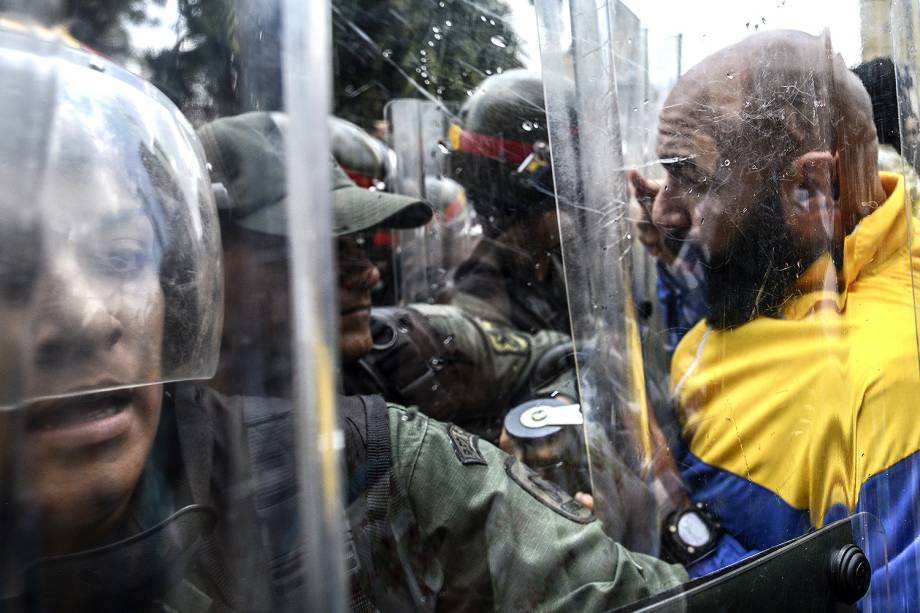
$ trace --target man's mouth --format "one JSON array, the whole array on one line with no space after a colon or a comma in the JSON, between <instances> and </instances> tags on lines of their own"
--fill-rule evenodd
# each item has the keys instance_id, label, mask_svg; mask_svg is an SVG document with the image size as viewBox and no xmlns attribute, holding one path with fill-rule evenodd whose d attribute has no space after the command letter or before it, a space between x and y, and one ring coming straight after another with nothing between
<instances>
[{"instance_id":1,"label":"man's mouth","mask_svg":"<svg viewBox=\"0 0 920 613\"><path fill-rule=\"evenodd\" d=\"M127 409L131 406L132 394L127 390L80 395L51 401L43 401L27 408L26 427L29 433L41 436L56 435L66 436L67 442L78 443L90 443L99 442L118 435L124 431L128 423Z\"/></svg>"},{"instance_id":2,"label":"man's mouth","mask_svg":"<svg viewBox=\"0 0 920 613\"><path fill-rule=\"evenodd\" d=\"M344 308L340 310L340 315L343 317L360 313L368 312L372 309L370 304L360 304L352 307Z\"/></svg>"}]
</instances>

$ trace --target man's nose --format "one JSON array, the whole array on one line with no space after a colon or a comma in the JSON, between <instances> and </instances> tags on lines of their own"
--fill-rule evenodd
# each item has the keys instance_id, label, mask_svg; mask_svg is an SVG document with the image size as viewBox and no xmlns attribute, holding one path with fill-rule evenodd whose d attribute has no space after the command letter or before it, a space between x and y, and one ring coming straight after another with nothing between
<instances>
[{"instance_id":1,"label":"man's nose","mask_svg":"<svg viewBox=\"0 0 920 613\"><path fill-rule=\"evenodd\" d=\"M693 211L690 195L683 193L671 186L668 181L658 192L652 205L652 221L656 226L679 230L687 230L691 224L691 215Z\"/></svg>"},{"instance_id":2,"label":"man's nose","mask_svg":"<svg viewBox=\"0 0 920 613\"><path fill-rule=\"evenodd\" d=\"M343 275L343 283L344 287L350 290L368 290L374 287L380 280L380 273L376 266L368 259L364 259L344 266Z\"/></svg>"},{"instance_id":3,"label":"man's nose","mask_svg":"<svg viewBox=\"0 0 920 613\"><path fill-rule=\"evenodd\" d=\"M76 365L80 361L111 349L119 342L124 332L121 321L112 313L110 301L119 299L116 295L106 296L100 294L104 289L90 279L72 260L63 258L45 269L39 280L34 297L33 341L34 359L39 368L59 368Z\"/></svg>"}]
</instances>

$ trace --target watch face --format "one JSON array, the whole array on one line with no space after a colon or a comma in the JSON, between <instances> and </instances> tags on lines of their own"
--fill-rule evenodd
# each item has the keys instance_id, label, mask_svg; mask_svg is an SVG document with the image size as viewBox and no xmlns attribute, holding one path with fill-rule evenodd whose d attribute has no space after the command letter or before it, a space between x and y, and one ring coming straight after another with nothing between
<instances>
[{"instance_id":1,"label":"watch face","mask_svg":"<svg viewBox=\"0 0 920 613\"><path fill-rule=\"evenodd\" d=\"M711 537L711 533L709 528L705 522L696 512L691 511L681 514L677 521L677 534L683 543L689 546L700 548L709 543Z\"/></svg>"}]
</instances>

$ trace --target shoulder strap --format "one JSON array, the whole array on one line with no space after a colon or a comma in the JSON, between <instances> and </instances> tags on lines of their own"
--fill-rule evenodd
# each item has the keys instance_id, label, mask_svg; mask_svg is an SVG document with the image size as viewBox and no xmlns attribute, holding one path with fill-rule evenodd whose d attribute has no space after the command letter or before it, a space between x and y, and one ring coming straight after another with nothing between
<instances>
[{"instance_id":1,"label":"shoulder strap","mask_svg":"<svg viewBox=\"0 0 920 613\"><path fill-rule=\"evenodd\" d=\"M392 470L392 455L389 408L381 396L356 396L339 400L346 426L346 456L349 460L349 484L351 490L356 485L353 473L364 474L363 489L350 504L351 510L360 510L360 513L350 513L350 522L356 560L363 566L353 579L352 611L365 611L369 595L381 610L417 611L432 610L435 597L424 588L424 582L416 574L419 570L417 562L424 564L415 554L418 546L411 543L414 520L406 515L407 503ZM363 456L361 452L347 449L353 443L364 447ZM362 433L361 440L347 431ZM355 464L362 456L364 465Z\"/></svg>"},{"instance_id":2,"label":"shoulder strap","mask_svg":"<svg viewBox=\"0 0 920 613\"><path fill-rule=\"evenodd\" d=\"M375 565L385 558L381 557L388 532L387 522L389 511L388 489L390 458L389 429L386 405L380 396L348 396L338 398L345 441L345 457L347 481L347 504L346 555L351 593L350 610L354 613L371 613L377 610L370 598L380 580Z\"/></svg>"},{"instance_id":3,"label":"shoulder strap","mask_svg":"<svg viewBox=\"0 0 920 613\"><path fill-rule=\"evenodd\" d=\"M390 506L390 471L391 455L388 410L383 398L379 396L366 396L361 398L366 407L367 445L367 509L368 529L371 540L372 554L375 559L381 559L376 555L382 547L388 535L387 522Z\"/></svg>"},{"instance_id":4,"label":"shoulder strap","mask_svg":"<svg viewBox=\"0 0 920 613\"><path fill-rule=\"evenodd\" d=\"M304 597L302 540L299 536L300 525L295 450L293 436L294 429L292 404L286 400L255 397L240 397L246 441L249 451L251 490L257 516L261 526L262 544L270 566L272 590L280 608L293 606Z\"/></svg>"}]
</instances>

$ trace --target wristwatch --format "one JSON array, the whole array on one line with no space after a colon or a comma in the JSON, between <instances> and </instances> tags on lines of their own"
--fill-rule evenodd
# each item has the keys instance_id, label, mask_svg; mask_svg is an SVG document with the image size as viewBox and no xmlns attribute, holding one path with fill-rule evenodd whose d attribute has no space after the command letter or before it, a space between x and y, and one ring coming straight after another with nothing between
<instances>
[{"instance_id":1,"label":"wristwatch","mask_svg":"<svg viewBox=\"0 0 920 613\"><path fill-rule=\"evenodd\" d=\"M721 532L721 527L715 519L708 511L706 505L700 502L687 504L672 512L666 517L662 533L662 549L663 557L687 566L703 558L715 549Z\"/></svg>"}]
</instances>

